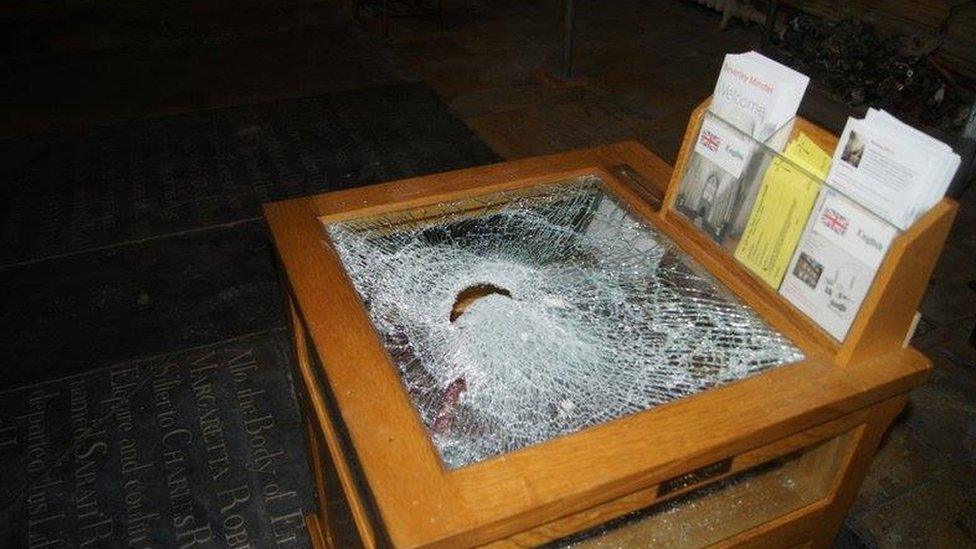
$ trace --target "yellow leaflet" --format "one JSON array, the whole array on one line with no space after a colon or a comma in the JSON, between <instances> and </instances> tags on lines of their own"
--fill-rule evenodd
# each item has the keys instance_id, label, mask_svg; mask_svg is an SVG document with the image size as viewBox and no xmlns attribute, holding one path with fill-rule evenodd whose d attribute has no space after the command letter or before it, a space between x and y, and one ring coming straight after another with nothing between
<instances>
[{"instance_id":1,"label":"yellow leaflet","mask_svg":"<svg viewBox=\"0 0 976 549\"><path fill-rule=\"evenodd\" d=\"M734 253L734 257L776 290L780 285L813 205L820 191L821 184L777 157L767 170L742 237ZM808 138L805 134L801 133L798 138L788 145L784 154L815 174L825 176L830 162L830 157Z\"/></svg>"},{"instance_id":2,"label":"yellow leaflet","mask_svg":"<svg viewBox=\"0 0 976 549\"><path fill-rule=\"evenodd\" d=\"M783 154L821 179L825 179L828 173L832 158L815 143L804 133L800 132L797 138L790 142Z\"/></svg>"}]
</instances>

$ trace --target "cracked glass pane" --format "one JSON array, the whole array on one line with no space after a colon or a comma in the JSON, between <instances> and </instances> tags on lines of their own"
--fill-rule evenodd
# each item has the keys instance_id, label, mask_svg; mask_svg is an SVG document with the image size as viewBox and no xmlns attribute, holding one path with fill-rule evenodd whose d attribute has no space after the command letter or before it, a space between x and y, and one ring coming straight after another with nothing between
<instances>
[{"instance_id":1,"label":"cracked glass pane","mask_svg":"<svg viewBox=\"0 0 976 549\"><path fill-rule=\"evenodd\" d=\"M641 221L591 176L564 182L395 213L325 224L328 233L446 466L453 469L728 383L776 366L802 360L802 353L786 338L772 329L659 231Z\"/></svg>"}]
</instances>

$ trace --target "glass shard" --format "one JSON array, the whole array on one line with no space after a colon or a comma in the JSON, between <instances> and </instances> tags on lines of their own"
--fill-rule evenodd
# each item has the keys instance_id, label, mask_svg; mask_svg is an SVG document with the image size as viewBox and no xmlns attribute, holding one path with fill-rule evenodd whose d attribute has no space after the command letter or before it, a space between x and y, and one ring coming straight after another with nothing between
<instances>
[{"instance_id":1,"label":"glass shard","mask_svg":"<svg viewBox=\"0 0 976 549\"><path fill-rule=\"evenodd\" d=\"M800 351L733 296L660 232L633 216L594 176L571 181L390 214L326 224L326 229L445 464L452 469L649 408L803 358Z\"/></svg>"}]
</instances>

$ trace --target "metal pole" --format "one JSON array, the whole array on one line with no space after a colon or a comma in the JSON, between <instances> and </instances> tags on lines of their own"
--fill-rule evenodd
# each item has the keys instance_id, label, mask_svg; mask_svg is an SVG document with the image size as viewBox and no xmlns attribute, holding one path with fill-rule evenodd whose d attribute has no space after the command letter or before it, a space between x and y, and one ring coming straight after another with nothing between
<instances>
[{"instance_id":1,"label":"metal pole","mask_svg":"<svg viewBox=\"0 0 976 549\"><path fill-rule=\"evenodd\" d=\"M778 14L779 8L779 0L770 0L767 4L767 9L766 18L760 49L763 50L770 44L775 25L775 20Z\"/></svg>"},{"instance_id":2,"label":"metal pole","mask_svg":"<svg viewBox=\"0 0 976 549\"><path fill-rule=\"evenodd\" d=\"M573 60L574 8L574 0L566 0L565 5L564 39L563 50L564 79L568 80L572 78L573 70Z\"/></svg>"},{"instance_id":3,"label":"metal pole","mask_svg":"<svg viewBox=\"0 0 976 549\"><path fill-rule=\"evenodd\" d=\"M962 160L960 166L947 191L947 195L957 199L961 198L976 177L976 100L974 100L961 136L954 148L960 155ZM976 336L976 328L974 328L974 336Z\"/></svg>"},{"instance_id":4,"label":"metal pole","mask_svg":"<svg viewBox=\"0 0 976 549\"><path fill-rule=\"evenodd\" d=\"M976 98L971 106L968 118L962 134L964 138L976 140Z\"/></svg>"}]
</instances>

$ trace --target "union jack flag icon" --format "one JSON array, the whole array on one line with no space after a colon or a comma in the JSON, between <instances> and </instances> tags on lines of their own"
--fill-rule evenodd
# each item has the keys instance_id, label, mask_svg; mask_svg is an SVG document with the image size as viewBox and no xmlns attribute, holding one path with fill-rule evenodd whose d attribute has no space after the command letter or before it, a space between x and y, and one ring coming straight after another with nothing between
<instances>
[{"instance_id":1,"label":"union jack flag icon","mask_svg":"<svg viewBox=\"0 0 976 549\"><path fill-rule=\"evenodd\" d=\"M829 229L842 236L845 235L849 225L849 222L847 218L832 208L826 208L822 216L823 224Z\"/></svg>"},{"instance_id":2,"label":"union jack flag icon","mask_svg":"<svg viewBox=\"0 0 976 549\"><path fill-rule=\"evenodd\" d=\"M711 151L716 152L718 149L721 141L719 136L708 130L704 130L701 135L701 144Z\"/></svg>"}]
</instances>

